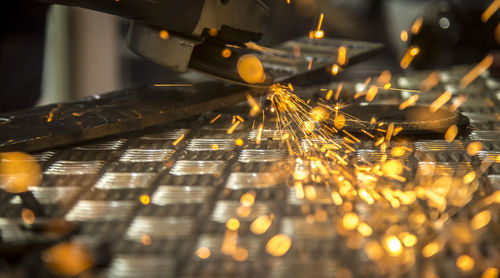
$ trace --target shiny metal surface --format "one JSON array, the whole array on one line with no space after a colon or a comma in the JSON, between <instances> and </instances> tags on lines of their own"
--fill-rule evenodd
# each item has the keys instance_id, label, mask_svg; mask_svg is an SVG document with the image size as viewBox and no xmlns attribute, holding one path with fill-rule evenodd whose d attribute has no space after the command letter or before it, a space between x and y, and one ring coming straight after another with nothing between
<instances>
[{"instance_id":1,"label":"shiny metal surface","mask_svg":"<svg viewBox=\"0 0 500 278\"><path fill-rule=\"evenodd\" d=\"M96 272L96 277L333 277L345 274L349 277L386 277L372 272L373 262L357 244L366 244L370 239L359 235L348 237L337 226L347 205L333 204L332 191L321 183L303 182L298 186L289 179L296 169L296 160L281 141L283 135L268 127L262 130L260 145L256 142L258 131L247 118L232 134L227 134L235 109L243 118L250 107L240 107L206 113L193 120L180 121L150 130L65 149L56 149L34 155L42 167L44 179L40 186L28 188L46 211L46 217L37 217L36 224L52 218L62 218L81 227L78 238L98 254L98 244L106 244L110 263ZM474 193L452 202L466 202L483 198L481 194L500 189L500 136L500 118L490 116L500 112L498 105L487 111L476 102L464 108L472 114L471 133L451 142L438 138L414 138L400 144L412 150L399 157L404 163L403 177L424 180L437 174L452 177L457 173L464 174L474 170L478 178L468 188L477 189ZM0 198L0 229L3 242L19 243L41 237L20 225L23 200L19 197L1 193ZM458 277L461 273L455 268L456 257L448 255L455 250L453 245L437 256L419 261L406 277L425 277L417 266L433 263L443 277ZM361 165L381 160L385 154L373 146L373 140L363 138L352 152L341 150L347 161ZM231 218L238 218L239 228L236 246L244 248L248 253L247 259L239 261L222 251L227 228L226 223ZM266 242L277 233L287 234L292 240L290 250L281 257L270 256L266 249ZM366 202L355 203L358 214L368 219L388 218L403 221L407 215L404 207L398 210L399 214L373 214ZM476 231L473 236L484 237L482 249L475 250L493 258L498 254L498 233L490 232L482 234ZM342 143L340 137L327 140L301 140L297 143L306 148L315 145L337 151ZM272 223L264 233L259 235L251 232L251 225L260 215L272 218ZM425 77L426 73L397 79L401 86L410 88ZM464 70L446 71L440 85L443 89L447 82L455 82ZM481 141L484 147L475 155L467 154L467 145L472 141ZM386 186L404 191L410 184L388 179ZM494 98L493 91L484 88L472 93ZM467 210L449 217L454 221L470 214ZM498 223L498 209L492 210L492 223ZM203 258L199 253L200 248L208 248L209 257ZM479 84L498 84L483 76ZM394 99L396 93L379 96L384 100ZM218 114L223 114L213 125L209 123ZM233 142L239 137L245 142L239 146ZM481 273L475 272L468 277L480 277ZM395 159L388 150L387 160ZM442 91L430 92L435 98ZM350 84L344 84L347 95ZM402 93L397 102L406 97ZM252 205L247 204L249 195ZM446 237L455 236L445 232ZM422 202L421 209L428 205Z\"/></svg>"}]
</instances>

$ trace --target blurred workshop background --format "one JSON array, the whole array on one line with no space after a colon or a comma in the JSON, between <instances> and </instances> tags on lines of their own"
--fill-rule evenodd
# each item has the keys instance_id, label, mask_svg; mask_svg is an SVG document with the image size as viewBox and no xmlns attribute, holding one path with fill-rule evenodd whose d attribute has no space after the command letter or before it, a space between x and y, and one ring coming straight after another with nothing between
<instances>
[{"instance_id":1,"label":"blurred workshop background","mask_svg":"<svg viewBox=\"0 0 500 278\"><path fill-rule=\"evenodd\" d=\"M32 106L64 101L143 84L169 82L176 73L138 57L127 48L125 38L128 27L128 21L109 15L84 9L61 6L51 6L31 0L19 0L5 2L2 14L2 27L0 35L0 112L25 108ZM320 11L325 14L323 28L327 37L383 42L387 47L378 57L348 70L342 78L358 78L362 75L374 75L386 68L395 73L402 70L398 64L409 45L419 45L422 52L411 65L417 69L446 67L453 64L472 63L480 60L485 54L498 46L495 36L498 20L492 20L481 26L481 14L492 1L474 0L439 1L411 0L292 0L289 5L286 0L264 0L271 10L268 25L260 44L268 46L299 36L303 36L316 27ZM412 35L412 27L417 20L419 31Z\"/></svg>"}]
</instances>

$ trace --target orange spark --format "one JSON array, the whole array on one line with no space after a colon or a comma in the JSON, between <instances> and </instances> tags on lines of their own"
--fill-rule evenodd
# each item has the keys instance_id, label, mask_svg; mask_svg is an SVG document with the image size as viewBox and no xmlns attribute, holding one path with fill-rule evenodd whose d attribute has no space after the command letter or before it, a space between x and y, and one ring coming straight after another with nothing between
<instances>
[{"instance_id":1,"label":"orange spark","mask_svg":"<svg viewBox=\"0 0 500 278\"><path fill-rule=\"evenodd\" d=\"M411 29L412 34L416 35L417 34L420 32L421 27L423 23L423 19L424 18L420 17L415 20L415 21L412 25L410 31Z\"/></svg>"},{"instance_id":2,"label":"orange spark","mask_svg":"<svg viewBox=\"0 0 500 278\"><path fill-rule=\"evenodd\" d=\"M343 46L341 46L338 50L338 62L340 65L344 65L346 62L346 51L347 51L345 47Z\"/></svg>"},{"instance_id":3,"label":"orange spark","mask_svg":"<svg viewBox=\"0 0 500 278\"><path fill-rule=\"evenodd\" d=\"M221 117L221 114L219 114L209 122L212 124L216 121Z\"/></svg>"},{"instance_id":4,"label":"orange spark","mask_svg":"<svg viewBox=\"0 0 500 278\"><path fill-rule=\"evenodd\" d=\"M181 141L184 139L185 135L183 133L180 137L175 140L172 144L175 146Z\"/></svg>"},{"instance_id":5,"label":"orange spark","mask_svg":"<svg viewBox=\"0 0 500 278\"><path fill-rule=\"evenodd\" d=\"M408 32L406 30L402 30L400 34L401 41L406 42L408 39Z\"/></svg>"},{"instance_id":6,"label":"orange spark","mask_svg":"<svg viewBox=\"0 0 500 278\"><path fill-rule=\"evenodd\" d=\"M227 134L232 134L237 127L241 122L240 121L236 121L227 131Z\"/></svg>"},{"instance_id":7,"label":"orange spark","mask_svg":"<svg viewBox=\"0 0 500 278\"><path fill-rule=\"evenodd\" d=\"M164 30L162 30L161 29L160 34L161 39L165 40L169 38L169 34L168 31Z\"/></svg>"},{"instance_id":8,"label":"orange spark","mask_svg":"<svg viewBox=\"0 0 500 278\"><path fill-rule=\"evenodd\" d=\"M412 96L403 102L399 105L399 109L402 110L406 109L408 107L415 105L419 97L419 95L414 95Z\"/></svg>"},{"instance_id":9,"label":"orange spark","mask_svg":"<svg viewBox=\"0 0 500 278\"><path fill-rule=\"evenodd\" d=\"M484 23L488 21L491 17L500 7L500 0L496 0L492 2L482 14L481 17L482 22Z\"/></svg>"},{"instance_id":10,"label":"orange spark","mask_svg":"<svg viewBox=\"0 0 500 278\"><path fill-rule=\"evenodd\" d=\"M436 111L449 101L452 95L451 94L449 91L446 91L438 97L430 106L429 108L432 113L436 112Z\"/></svg>"},{"instance_id":11,"label":"orange spark","mask_svg":"<svg viewBox=\"0 0 500 278\"><path fill-rule=\"evenodd\" d=\"M462 89L466 87L477 78L477 77L491 66L494 60L492 54L488 55L472 69L461 79L459 84L459 88Z\"/></svg>"}]
</instances>

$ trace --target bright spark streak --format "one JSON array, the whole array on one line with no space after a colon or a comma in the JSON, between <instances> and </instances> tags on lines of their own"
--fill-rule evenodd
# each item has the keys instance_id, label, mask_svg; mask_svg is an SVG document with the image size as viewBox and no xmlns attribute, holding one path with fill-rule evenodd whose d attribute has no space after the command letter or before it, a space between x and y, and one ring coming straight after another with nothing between
<instances>
[{"instance_id":1,"label":"bright spark streak","mask_svg":"<svg viewBox=\"0 0 500 278\"><path fill-rule=\"evenodd\" d=\"M487 56L472 69L461 79L459 84L459 88L462 89L466 87L476 79L477 77L491 66L494 60L492 55L491 54Z\"/></svg>"},{"instance_id":2,"label":"bright spark streak","mask_svg":"<svg viewBox=\"0 0 500 278\"><path fill-rule=\"evenodd\" d=\"M491 17L500 7L500 0L496 0L492 2L482 14L481 17L482 22L484 23L488 21Z\"/></svg>"}]
</instances>

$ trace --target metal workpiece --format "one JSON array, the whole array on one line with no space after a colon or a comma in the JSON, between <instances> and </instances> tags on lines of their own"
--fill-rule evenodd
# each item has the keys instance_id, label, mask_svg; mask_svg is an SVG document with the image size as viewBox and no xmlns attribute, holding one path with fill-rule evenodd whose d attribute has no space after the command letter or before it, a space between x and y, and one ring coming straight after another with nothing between
<instances>
[{"instance_id":1,"label":"metal workpiece","mask_svg":"<svg viewBox=\"0 0 500 278\"><path fill-rule=\"evenodd\" d=\"M499 117L480 117L500 112L491 79L482 76L477 79L476 99L493 99L494 105L474 103L464 108L478 117L469 123L470 132L458 133L453 140L445 140L443 135L393 137L384 150L374 145L380 138L359 137L359 143L341 131L330 138L307 138L302 134L288 147L285 141L290 132L280 132L272 119L260 128L247 113L252 108L244 103L217 110L209 109L200 115L142 128L145 123L130 121L127 133L32 153L42 167L43 179L41 185L29 187L29 191L44 210L45 216L36 216L32 225L26 224L26 206L22 196L0 191L0 226L2 243L19 245L40 242L55 246L35 228L55 218L77 227L71 239L79 242L93 253L105 257L106 264L93 265L86 273L92 277L329 277L342 274L353 277L420 276L430 266L442 277L479 276L483 273L481 259L494 268L498 252L498 204L484 205L494 199L491 194L500 189L500 156ZM338 178L312 178L313 165L321 170L319 161L294 154L299 148L310 154L334 152L354 170ZM362 169L381 162L399 161L395 167L402 167L398 179L380 176L380 183L374 185ZM429 90L420 104L428 105L440 95L446 84L467 72L461 68L447 70L437 89ZM397 104L411 97L411 93L379 93L375 102ZM457 257L466 253L475 256L476 266L466 274L456 267ZM388 255L391 249L382 241L393 231L406 257ZM488 224L472 230L471 219L488 208L491 213ZM421 249L433 241L442 247L430 257L423 257ZM418 236L416 245L405 244L403 228L408 227ZM430 72L405 75L407 84L419 84ZM440 211L433 208L442 192L447 192L448 202ZM360 82L344 83L346 97ZM471 142L481 142L482 148L476 152L468 151ZM18 269L32 269L34 263L22 262ZM243 120L232 132L227 132L236 122L236 114ZM155 120L154 111L147 115L137 110L146 119ZM38 115L34 109L30 117L42 118L47 114ZM351 140L352 151L345 147L346 139ZM191 88L170 88L177 93ZM298 95L310 88L295 88ZM66 115L54 111L53 119ZM334 83L324 85L325 89L336 88ZM325 92L318 89L318 98L324 98ZM375 272L381 264L386 273ZM426 196L435 197L435 203L427 201ZM245 94L241 91L241 102L246 100ZM392 80L406 80L395 75ZM36 264L45 266L44 260ZM373 191L379 194L365 195Z\"/></svg>"}]
</instances>

